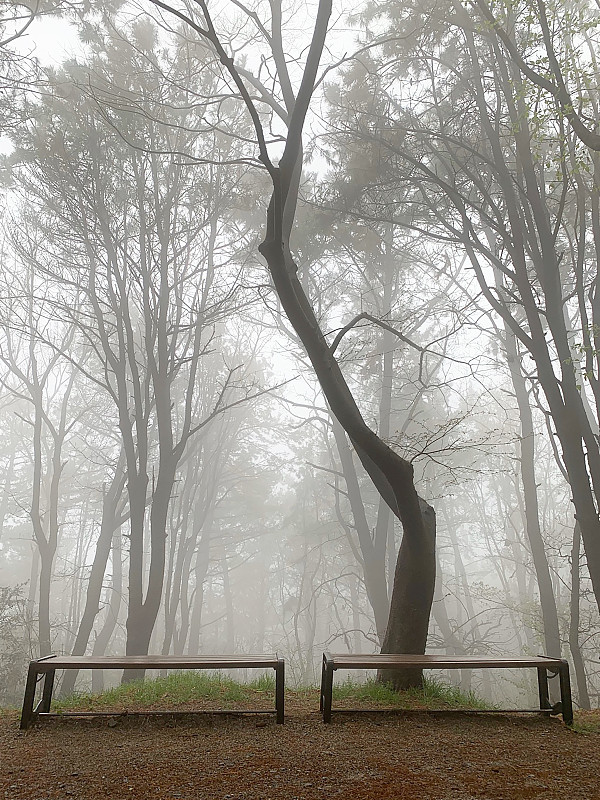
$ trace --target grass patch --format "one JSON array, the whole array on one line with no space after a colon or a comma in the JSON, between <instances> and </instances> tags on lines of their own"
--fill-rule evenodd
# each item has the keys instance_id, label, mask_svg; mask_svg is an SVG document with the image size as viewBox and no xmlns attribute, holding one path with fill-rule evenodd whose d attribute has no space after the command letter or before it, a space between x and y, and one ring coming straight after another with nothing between
<instances>
[{"instance_id":1,"label":"grass patch","mask_svg":"<svg viewBox=\"0 0 600 800\"><path fill-rule=\"evenodd\" d=\"M575 712L574 719L573 730L578 733L585 734L600 734L600 710L585 711L581 710Z\"/></svg>"},{"instance_id":2,"label":"grass patch","mask_svg":"<svg viewBox=\"0 0 600 800\"><path fill-rule=\"evenodd\" d=\"M254 680L244 685L247 689L262 692L272 693L275 691L276 681L274 672L267 673L264 673Z\"/></svg>"},{"instance_id":3,"label":"grass patch","mask_svg":"<svg viewBox=\"0 0 600 800\"><path fill-rule=\"evenodd\" d=\"M53 711L94 711L120 709L136 710L155 708L160 706L170 709L198 702L214 702L226 708L235 704L244 704L267 692L272 692L273 682L259 678L252 684L241 684L217 673L195 672L187 670L180 673L171 673L165 677L123 684L98 694L77 694L67 698L53 702Z\"/></svg>"},{"instance_id":4,"label":"grass patch","mask_svg":"<svg viewBox=\"0 0 600 800\"><path fill-rule=\"evenodd\" d=\"M370 703L377 707L384 707L414 709L489 709L494 707L484 701L472 692L464 693L457 687L445 685L431 679L425 679L423 687L398 692L389 687L372 679L362 684L357 684L350 681L333 685L333 699L339 701L351 700Z\"/></svg>"},{"instance_id":5,"label":"grass patch","mask_svg":"<svg viewBox=\"0 0 600 800\"><path fill-rule=\"evenodd\" d=\"M81 711L112 711L175 710L183 708L225 708L264 707L271 710L275 691L275 675L265 672L250 683L240 683L219 673L186 670L171 673L165 677L123 684L98 694L80 693L68 698L53 701L52 710L56 712ZM426 679L422 688L398 692L373 680L358 684L351 681L333 684L333 700L341 707L348 706L403 709L479 709L492 708L473 693L463 693L457 688ZM286 697L293 707L309 712L318 708L318 690L314 687L304 687L296 689L286 689Z\"/></svg>"}]
</instances>

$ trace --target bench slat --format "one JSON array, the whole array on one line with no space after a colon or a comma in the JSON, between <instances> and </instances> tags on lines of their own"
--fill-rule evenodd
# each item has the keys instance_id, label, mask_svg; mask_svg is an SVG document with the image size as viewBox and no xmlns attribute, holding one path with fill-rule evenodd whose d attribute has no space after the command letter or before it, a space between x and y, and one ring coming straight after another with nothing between
<instances>
[{"instance_id":1,"label":"bench slat","mask_svg":"<svg viewBox=\"0 0 600 800\"><path fill-rule=\"evenodd\" d=\"M543 666L551 668L560 666L562 660L543 656L505 657L472 656L421 655L405 654L373 654L369 655L343 654L335 654L325 653L326 658L332 665L334 669L339 668L375 669L386 668L437 668L444 669L475 668L479 667L490 668L497 666L501 668L516 667L532 667Z\"/></svg>"},{"instance_id":2,"label":"bench slat","mask_svg":"<svg viewBox=\"0 0 600 800\"><path fill-rule=\"evenodd\" d=\"M266 667L274 668L280 660L276 654L256 655L234 655L207 654L199 656L162 656L158 655L114 657L110 656L53 656L40 661L34 662L36 671L43 672L64 668L123 669L143 668L148 669L175 668L217 668L221 666L225 668Z\"/></svg>"}]
</instances>

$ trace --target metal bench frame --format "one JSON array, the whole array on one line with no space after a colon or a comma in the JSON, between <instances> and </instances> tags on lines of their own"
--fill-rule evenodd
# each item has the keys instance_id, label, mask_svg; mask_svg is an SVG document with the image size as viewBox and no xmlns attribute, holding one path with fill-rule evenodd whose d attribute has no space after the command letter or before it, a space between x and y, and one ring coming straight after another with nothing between
<instances>
[{"instance_id":1,"label":"metal bench frame","mask_svg":"<svg viewBox=\"0 0 600 800\"><path fill-rule=\"evenodd\" d=\"M399 654L390 655L380 654L376 655L332 654L325 652L323 656L320 699L320 709L325 723L331 723L333 680L334 672L339 669L400 669L404 668L423 669L524 668L533 667L537 668L540 711L545 713L554 710L549 701L548 673L559 675L561 696L561 710L564 722L568 725L573 724L573 713L568 661L544 656L526 657L447 656Z\"/></svg>"},{"instance_id":2,"label":"metal bench frame","mask_svg":"<svg viewBox=\"0 0 600 800\"><path fill-rule=\"evenodd\" d=\"M56 670L79 669L201 669L274 668L276 681L275 694L276 723L284 724L284 694L285 664L284 659L275 654L263 655L219 655L180 656L127 656L123 657L67 656L52 655L31 661L29 665L20 724L20 729L26 729L40 716L50 716L50 708ZM34 708L36 685L43 678L42 698ZM85 712L86 716L100 716L108 712ZM212 711L209 713L227 713L220 710ZM248 713L245 709L234 713ZM72 716L82 716L73 711Z\"/></svg>"}]
</instances>

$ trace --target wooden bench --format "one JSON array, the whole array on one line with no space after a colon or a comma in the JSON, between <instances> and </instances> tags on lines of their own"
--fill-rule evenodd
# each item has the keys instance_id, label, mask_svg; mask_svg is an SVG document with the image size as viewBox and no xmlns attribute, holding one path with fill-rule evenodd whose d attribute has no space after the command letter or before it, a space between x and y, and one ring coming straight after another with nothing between
<instances>
[{"instance_id":1,"label":"wooden bench","mask_svg":"<svg viewBox=\"0 0 600 800\"><path fill-rule=\"evenodd\" d=\"M77 669L216 669L274 668L276 680L275 695L275 707L277 723L284 724L284 659L275 654L263 655L218 655L180 656L128 656L122 657L68 656L50 655L30 662L28 672L20 725L21 729L27 729L37 717L50 715L50 707L56 670ZM42 700L34 707L37 683L43 678ZM85 715L98 715L102 712L86 712ZM81 716L81 713L72 712L72 716ZM210 713L224 713L217 711Z\"/></svg>"},{"instance_id":2,"label":"wooden bench","mask_svg":"<svg viewBox=\"0 0 600 800\"><path fill-rule=\"evenodd\" d=\"M397 654L391 655L379 654L372 655L332 654L325 652L323 656L321 684L320 707L324 722L331 722L333 679L334 672L339 669L393 669L412 668L421 669L526 668L533 667L537 668L540 711L547 712L554 710L561 711L565 724L572 725L573 715L568 661L544 656L526 657L450 656ZM560 709L551 706L549 699L548 672L559 675L561 696L561 704Z\"/></svg>"}]
</instances>

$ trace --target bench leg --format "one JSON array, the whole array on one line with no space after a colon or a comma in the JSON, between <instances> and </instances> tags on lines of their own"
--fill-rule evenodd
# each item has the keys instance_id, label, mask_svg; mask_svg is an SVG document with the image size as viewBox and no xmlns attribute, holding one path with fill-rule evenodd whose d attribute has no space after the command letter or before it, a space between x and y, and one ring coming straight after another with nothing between
<instances>
[{"instance_id":1,"label":"bench leg","mask_svg":"<svg viewBox=\"0 0 600 800\"><path fill-rule=\"evenodd\" d=\"M540 708L541 710L550 709L551 707L549 698L548 675L545 667L537 667L538 679L538 684Z\"/></svg>"},{"instance_id":2,"label":"bench leg","mask_svg":"<svg viewBox=\"0 0 600 800\"><path fill-rule=\"evenodd\" d=\"M29 666L28 671L20 724L20 729L27 729L30 725L34 716L33 706L35 697L35 693L37 681L37 672L35 662L31 662Z\"/></svg>"},{"instance_id":3,"label":"bench leg","mask_svg":"<svg viewBox=\"0 0 600 800\"><path fill-rule=\"evenodd\" d=\"M334 671L332 666L329 662L324 662L323 671L323 689L322 708L323 720L326 724L331 722L332 699L333 677Z\"/></svg>"},{"instance_id":4,"label":"bench leg","mask_svg":"<svg viewBox=\"0 0 600 800\"><path fill-rule=\"evenodd\" d=\"M53 688L54 684L55 670L52 670L45 673L43 689L42 700L40 706L40 711L48 713L50 710Z\"/></svg>"},{"instance_id":5,"label":"bench leg","mask_svg":"<svg viewBox=\"0 0 600 800\"><path fill-rule=\"evenodd\" d=\"M324 702L324 689L325 683L326 661L326 657L323 653L322 668L321 675L320 698L320 712L323 712Z\"/></svg>"},{"instance_id":6,"label":"bench leg","mask_svg":"<svg viewBox=\"0 0 600 800\"><path fill-rule=\"evenodd\" d=\"M559 676L561 696L562 714L564 723L569 726L573 724L573 712L569 671L569 666L567 661L563 660L559 669Z\"/></svg>"},{"instance_id":7,"label":"bench leg","mask_svg":"<svg viewBox=\"0 0 600 800\"><path fill-rule=\"evenodd\" d=\"M284 692L285 680L285 664L282 658L275 667L276 679L276 720L278 724L284 724L284 708L285 696Z\"/></svg>"}]
</instances>

